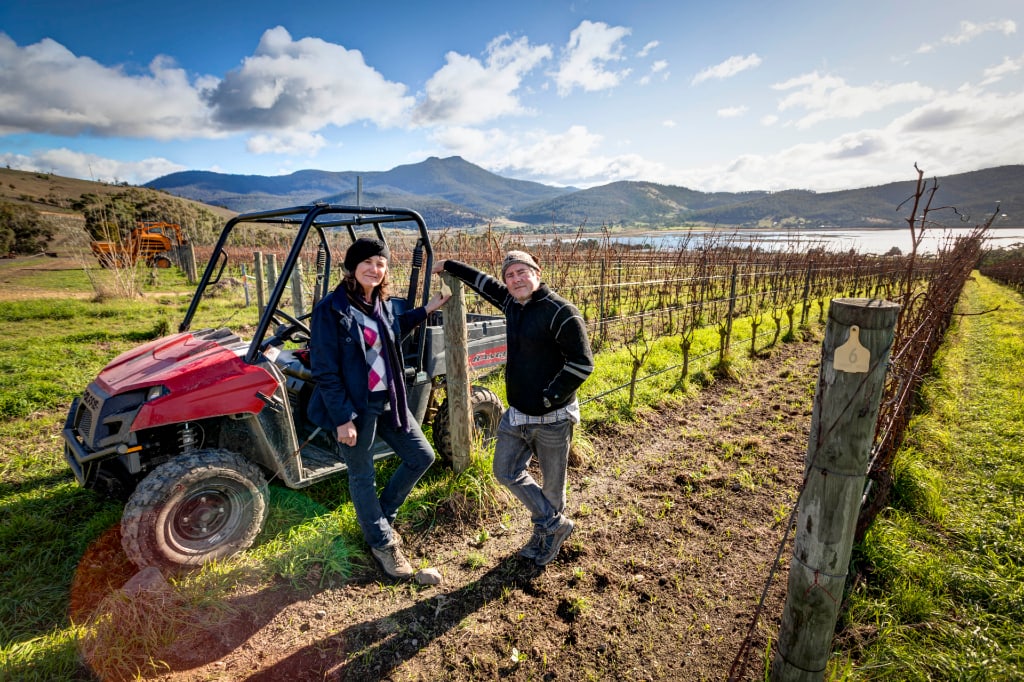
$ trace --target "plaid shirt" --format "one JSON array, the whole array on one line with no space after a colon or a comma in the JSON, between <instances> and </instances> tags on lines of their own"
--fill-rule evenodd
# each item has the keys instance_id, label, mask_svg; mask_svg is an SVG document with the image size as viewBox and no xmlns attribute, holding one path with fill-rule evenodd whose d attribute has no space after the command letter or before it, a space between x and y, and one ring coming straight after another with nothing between
<instances>
[{"instance_id":1,"label":"plaid shirt","mask_svg":"<svg viewBox=\"0 0 1024 682\"><path fill-rule=\"evenodd\" d=\"M563 421L568 420L575 424L580 423L580 408L578 400L574 399L573 401L563 407L538 416L528 415L510 406L509 411L510 422L512 426L533 425L551 424Z\"/></svg>"}]
</instances>

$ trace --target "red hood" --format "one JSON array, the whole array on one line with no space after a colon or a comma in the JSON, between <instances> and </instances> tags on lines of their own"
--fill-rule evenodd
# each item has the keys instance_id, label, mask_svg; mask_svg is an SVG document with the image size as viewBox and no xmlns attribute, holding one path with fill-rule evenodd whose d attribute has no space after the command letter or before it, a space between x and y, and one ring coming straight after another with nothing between
<instances>
[{"instance_id":1,"label":"red hood","mask_svg":"<svg viewBox=\"0 0 1024 682\"><path fill-rule=\"evenodd\" d=\"M97 377L96 384L110 395L145 389L161 384L169 394L146 403L140 411L133 425L134 430L160 425L246 412L258 413L265 404L255 394L272 395L278 386L276 380L264 369L244 362L242 358L249 346L234 336L217 340L188 332L184 332L155 340L120 355L104 368Z\"/></svg>"}]
</instances>

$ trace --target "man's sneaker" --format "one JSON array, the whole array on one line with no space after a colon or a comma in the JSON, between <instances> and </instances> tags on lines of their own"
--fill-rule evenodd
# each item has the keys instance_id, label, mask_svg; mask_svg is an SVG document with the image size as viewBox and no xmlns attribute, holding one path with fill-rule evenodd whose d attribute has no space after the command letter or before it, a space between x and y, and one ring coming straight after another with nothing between
<instances>
[{"instance_id":1,"label":"man's sneaker","mask_svg":"<svg viewBox=\"0 0 1024 682\"><path fill-rule=\"evenodd\" d=\"M541 547L544 535L543 531L539 527L535 526L530 540L517 552L518 556L529 559L536 559Z\"/></svg>"},{"instance_id":2,"label":"man's sneaker","mask_svg":"<svg viewBox=\"0 0 1024 682\"><path fill-rule=\"evenodd\" d=\"M542 536L540 545L534 562L539 566L544 566L551 562L557 555L562 545L572 532L574 528L574 524L570 518L563 517L561 524L553 531Z\"/></svg>"},{"instance_id":3,"label":"man's sneaker","mask_svg":"<svg viewBox=\"0 0 1024 682\"><path fill-rule=\"evenodd\" d=\"M379 563L386 574L394 578L404 579L411 578L415 572L412 566L402 553L398 543L394 541L383 548L370 548L373 555Z\"/></svg>"}]
</instances>

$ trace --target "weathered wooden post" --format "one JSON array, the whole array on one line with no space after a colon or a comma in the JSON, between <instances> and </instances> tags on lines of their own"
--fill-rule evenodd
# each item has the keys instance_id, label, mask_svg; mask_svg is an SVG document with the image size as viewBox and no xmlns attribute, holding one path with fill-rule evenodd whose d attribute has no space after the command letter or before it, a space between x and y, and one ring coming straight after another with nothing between
<instances>
[{"instance_id":1,"label":"weathered wooden post","mask_svg":"<svg viewBox=\"0 0 1024 682\"><path fill-rule=\"evenodd\" d=\"M292 305L294 317L298 319L302 318L304 314L304 303L302 291L302 264L301 260L297 260L295 264L291 279L292 301Z\"/></svg>"},{"instance_id":2,"label":"weathered wooden post","mask_svg":"<svg viewBox=\"0 0 1024 682\"><path fill-rule=\"evenodd\" d=\"M460 473L469 467L472 444L470 409L470 384L468 368L468 336L466 324L466 313L465 298L461 281L447 273L442 273L442 281L450 288L452 295L445 306L443 327L445 342L446 388L450 426L453 466L454 471Z\"/></svg>"},{"instance_id":3,"label":"weathered wooden post","mask_svg":"<svg viewBox=\"0 0 1024 682\"><path fill-rule=\"evenodd\" d=\"M899 305L888 301L846 298L832 300L822 351L822 359L814 403L804 477L789 576L787 597L771 672L772 682L822 680L829 655L850 561L855 528L869 460Z\"/></svg>"},{"instance_id":4,"label":"weathered wooden post","mask_svg":"<svg viewBox=\"0 0 1024 682\"><path fill-rule=\"evenodd\" d=\"M249 286L248 281L249 277L247 274L246 265L243 263L241 266L241 275L244 294L246 309L251 304Z\"/></svg>"},{"instance_id":5,"label":"weathered wooden post","mask_svg":"<svg viewBox=\"0 0 1024 682\"><path fill-rule=\"evenodd\" d=\"M265 305L265 283L263 267L263 256L262 252L256 251L254 254L254 281L256 290L257 306L257 311L258 315L262 315Z\"/></svg>"},{"instance_id":6,"label":"weathered wooden post","mask_svg":"<svg viewBox=\"0 0 1024 682\"><path fill-rule=\"evenodd\" d=\"M278 278L278 270L276 254L272 253L265 254L265 270L267 291L268 297L270 296L277 284Z\"/></svg>"}]
</instances>

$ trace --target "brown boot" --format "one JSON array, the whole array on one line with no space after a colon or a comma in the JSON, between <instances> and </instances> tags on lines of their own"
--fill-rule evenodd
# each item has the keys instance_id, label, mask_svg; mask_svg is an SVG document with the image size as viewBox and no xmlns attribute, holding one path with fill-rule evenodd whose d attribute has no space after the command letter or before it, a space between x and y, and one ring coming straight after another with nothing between
<instances>
[{"instance_id":1,"label":"brown boot","mask_svg":"<svg viewBox=\"0 0 1024 682\"><path fill-rule=\"evenodd\" d=\"M410 563L402 553L398 542L394 542L382 548L375 548L371 547L371 552L387 575L394 578L405 579L411 578L415 573L414 569Z\"/></svg>"}]
</instances>

